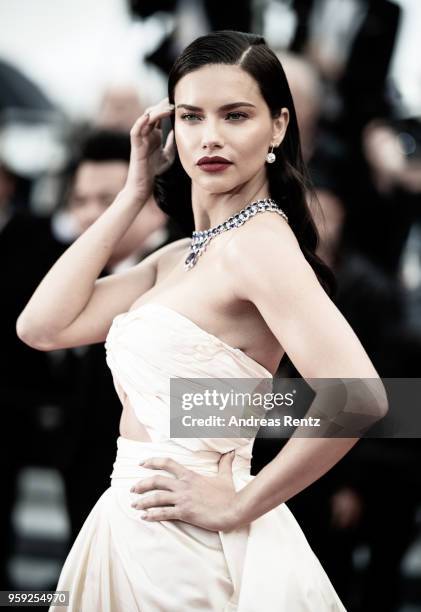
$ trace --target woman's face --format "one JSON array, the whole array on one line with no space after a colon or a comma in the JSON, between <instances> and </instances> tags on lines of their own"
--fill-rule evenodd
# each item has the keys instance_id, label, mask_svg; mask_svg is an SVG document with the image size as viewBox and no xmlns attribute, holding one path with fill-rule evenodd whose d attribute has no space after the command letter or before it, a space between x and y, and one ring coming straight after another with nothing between
<instances>
[{"instance_id":1,"label":"woman's face","mask_svg":"<svg viewBox=\"0 0 421 612\"><path fill-rule=\"evenodd\" d=\"M238 66L217 64L206 66L184 76L177 84L174 92L175 114L175 137L181 164L188 175L197 186L211 193L222 193L229 192L243 185L260 174L265 175L265 158L271 144L279 145L284 136L288 121L288 112L285 108L276 119L272 118L268 107L260 92L257 82L246 72ZM207 163L205 158L224 158L225 162L212 159Z\"/></svg>"}]
</instances>

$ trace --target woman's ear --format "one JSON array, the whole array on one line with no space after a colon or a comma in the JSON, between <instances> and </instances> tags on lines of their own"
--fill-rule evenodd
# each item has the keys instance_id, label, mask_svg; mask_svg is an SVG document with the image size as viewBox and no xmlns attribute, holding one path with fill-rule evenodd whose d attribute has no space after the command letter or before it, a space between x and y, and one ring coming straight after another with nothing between
<instances>
[{"instance_id":1,"label":"woman's ear","mask_svg":"<svg viewBox=\"0 0 421 612\"><path fill-rule=\"evenodd\" d=\"M274 147L278 147L282 142L285 136L287 129L289 121L289 111L287 107L283 107L279 112L273 119L273 123L272 140Z\"/></svg>"}]
</instances>

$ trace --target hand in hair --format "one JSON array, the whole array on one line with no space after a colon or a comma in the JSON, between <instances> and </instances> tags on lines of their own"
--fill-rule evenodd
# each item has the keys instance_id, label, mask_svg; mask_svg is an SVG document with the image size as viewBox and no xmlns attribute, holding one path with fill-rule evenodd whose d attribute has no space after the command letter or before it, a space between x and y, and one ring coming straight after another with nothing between
<instances>
[{"instance_id":1,"label":"hand in hair","mask_svg":"<svg viewBox=\"0 0 421 612\"><path fill-rule=\"evenodd\" d=\"M169 104L168 97L146 110L137 120L130 131L131 145L131 154L129 170L125 190L145 203L152 193L155 176L164 173L174 160L175 155L174 146L174 134L172 130L168 135L164 147L162 141L162 131L160 127L160 120L171 115L174 111L174 106Z\"/></svg>"}]
</instances>

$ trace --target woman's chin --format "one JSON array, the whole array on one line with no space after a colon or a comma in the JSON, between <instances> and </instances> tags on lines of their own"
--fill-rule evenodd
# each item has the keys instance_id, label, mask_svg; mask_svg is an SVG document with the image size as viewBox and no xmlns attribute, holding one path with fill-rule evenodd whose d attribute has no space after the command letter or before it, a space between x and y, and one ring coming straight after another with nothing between
<instances>
[{"instance_id":1,"label":"woman's chin","mask_svg":"<svg viewBox=\"0 0 421 612\"><path fill-rule=\"evenodd\" d=\"M208 177L202 178L198 181L195 181L197 186L204 191L215 195L220 194L228 193L233 191L237 189L243 182L236 180L227 180L227 178L214 176L215 177Z\"/></svg>"}]
</instances>

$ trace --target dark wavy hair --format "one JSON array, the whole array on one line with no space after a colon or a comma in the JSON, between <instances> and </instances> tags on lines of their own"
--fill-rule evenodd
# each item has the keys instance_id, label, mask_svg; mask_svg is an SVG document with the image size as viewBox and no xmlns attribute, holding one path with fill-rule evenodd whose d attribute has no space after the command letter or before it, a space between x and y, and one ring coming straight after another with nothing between
<instances>
[{"instance_id":1,"label":"dark wavy hair","mask_svg":"<svg viewBox=\"0 0 421 612\"><path fill-rule=\"evenodd\" d=\"M321 285L330 296L336 291L335 277L330 269L315 253L319 240L319 235L308 204L308 200L316 204L317 200L302 156L298 126L294 104L286 76L279 60L275 54L267 45L263 37L253 34L234 31L216 31L196 39L182 52L175 62L169 74L168 89L169 102L173 104L175 86L182 77L204 66L212 64L238 65L256 81L273 117L278 115L282 107L288 107L290 118L285 137L280 146L274 149L276 160L273 164L267 165L267 172L270 196L277 201L288 216L289 223L298 241L303 254L313 269ZM189 235L194 226L191 202L191 180L183 169L177 152L175 160L168 170L156 179L154 193L160 207L178 222Z\"/></svg>"}]
</instances>

